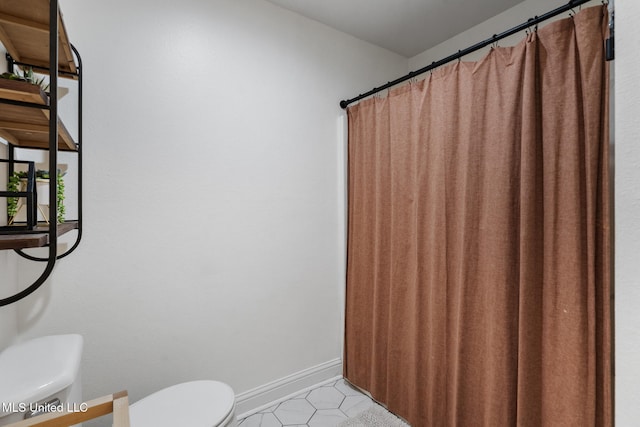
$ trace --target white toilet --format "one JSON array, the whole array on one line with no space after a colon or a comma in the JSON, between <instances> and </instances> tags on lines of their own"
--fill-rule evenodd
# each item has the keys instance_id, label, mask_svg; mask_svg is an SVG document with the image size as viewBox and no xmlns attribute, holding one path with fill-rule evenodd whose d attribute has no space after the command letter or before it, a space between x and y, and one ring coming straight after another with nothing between
<instances>
[{"instance_id":1,"label":"white toilet","mask_svg":"<svg viewBox=\"0 0 640 427\"><path fill-rule=\"evenodd\" d=\"M83 340L80 335L73 334L41 337L11 346L0 353L0 427L36 414L39 409L51 409L55 410L80 408L82 401L80 386L80 368ZM130 405L130 427L236 427L234 391L227 385L221 382L204 380L188 382L169 387L152 394Z\"/></svg>"}]
</instances>

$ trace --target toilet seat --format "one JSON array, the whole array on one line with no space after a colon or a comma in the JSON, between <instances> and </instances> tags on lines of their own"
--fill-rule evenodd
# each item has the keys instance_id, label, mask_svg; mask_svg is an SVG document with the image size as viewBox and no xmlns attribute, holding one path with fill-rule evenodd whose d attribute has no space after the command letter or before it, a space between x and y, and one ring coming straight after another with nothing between
<instances>
[{"instance_id":1,"label":"toilet seat","mask_svg":"<svg viewBox=\"0 0 640 427\"><path fill-rule=\"evenodd\" d=\"M131 427L174 427L178 426L191 427L205 427L224 426L234 418L235 398L233 390L226 384L216 381L209 381L205 380L182 383L158 391L132 404L129 410Z\"/></svg>"}]
</instances>

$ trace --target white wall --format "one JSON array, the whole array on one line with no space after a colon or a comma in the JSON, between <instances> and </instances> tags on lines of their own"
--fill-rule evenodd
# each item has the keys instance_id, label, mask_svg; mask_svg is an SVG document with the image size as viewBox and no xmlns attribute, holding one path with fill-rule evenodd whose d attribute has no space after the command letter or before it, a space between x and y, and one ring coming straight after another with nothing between
<instances>
[{"instance_id":1,"label":"white wall","mask_svg":"<svg viewBox=\"0 0 640 427\"><path fill-rule=\"evenodd\" d=\"M640 66L640 57L637 52L637 47L640 43L640 33L637 29L640 18L640 2L629 0L616 0L616 38L615 85L615 117L613 125L615 129L615 297L615 403L616 425L623 426L637 425L640 414L640 335L638 327L640 323L640 264L637 257L640 252L640 89L637 83ZM561 5L562 2L547 0L528 0L503 13L409 60L409 70L416 70L468 46ZM517 43L523 35L516 35L499 43L504 46ZM467 56L464 60L478 60L486 51ZM592 2L583 7L600 4Z\"/></svg>"},{"instance_id":2,"label":"white wall","mask_svg":"<svg viewBox=\"0 0 640 427\"><path fill-rule=\"evenodd\" d=\"M637 26L640 21L640 3L632 0L616 0L616 46L615 79L615 121L616 143L615 166L615 224L616 232L615 253L616 319L615 339L616 371L616 403L617 425L622 426L637 425L640 415L640 335L638 328L640 321L640 262L640 143L640 87L638 83L640 33Z\"/></svg>"},{"instance_id":3,"label":"white wall","mask_svg":"<svg viewBox=\"0 0 640 427\"><path fill-rule=\"evenodd\" d=\"M258 0L125 1L65 0L61 3L70 37L83 56L85 79L84 139L85 161L85 226L83 242L75 254L59 262L51 279L36 294L20 304L20 339L56 333L79 332L85 336L83 379L86 398L128 388L132 401L172 383L209 377L227 382L239 393L341 357L341 241L342 201L336 190L339 176L338 101L405 72L408 60ZM40 270L30 263L20 261L20 283L25 283Z\"/></svg>"}]
</instances>

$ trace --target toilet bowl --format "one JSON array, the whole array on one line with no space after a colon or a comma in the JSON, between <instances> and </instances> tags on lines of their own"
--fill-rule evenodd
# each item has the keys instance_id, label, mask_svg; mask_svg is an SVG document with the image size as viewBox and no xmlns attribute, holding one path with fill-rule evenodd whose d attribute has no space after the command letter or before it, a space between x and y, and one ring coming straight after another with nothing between
<instances>
[{"instance_id":1,"label":"toilet bowl","mask_svg":"<svg viewBox=\"0 0 640 427\"><path fill-rule=\"evenodd\" d=\"M228 385L217 381L203 380L182 383L158 391L130 405L129 412L131 427L236 427L234 391Z\"/></svg>"}]
</instances>

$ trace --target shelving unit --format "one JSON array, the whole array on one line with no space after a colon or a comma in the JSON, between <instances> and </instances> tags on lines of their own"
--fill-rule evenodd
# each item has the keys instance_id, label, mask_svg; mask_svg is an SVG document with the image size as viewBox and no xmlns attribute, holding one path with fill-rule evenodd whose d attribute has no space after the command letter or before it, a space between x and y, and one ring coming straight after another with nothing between
<instances>
[{"instance_id":1,"label":"shelving unit","mask_svg":"<svg viewBox=\"0 0 640 427\"><path fill-rule=\"evenodd\" d=\"M0 104L0 136L15 146L26 148L48 149L49 119L49 110L9 104ZM7 100L37 104L44 106L49 106L49 96L37 86L26 82L16 80L0 79L0 98ZM60 119L58 125L59 150L70 151L77 151L77 145Z\"/></svg>"},{"instance_id":2,"label":"shelving unit","mask_svg":"<svg viewBox=\"0 0 640 427\"><path fill-rule=\"evenodd\" d=\"M0 42L6 49L9 72L14 72L15 66L24 70L30 68L39 74L49 74L49 93L45 93L40 87L27 82L0 78L0 137L8 142L9 175L13 172L13 166L16 161L16 150L24 148L46 150L49 155L49 217L53 225L57 216L57 181L56 177L58 150L77 153L78 175L78 219L51 226L47 224L33 222L18 228L0 227L0 250L12 249L22 256L30 260L46 262L46 266L41 276L31 285L12 297L0 299L0 306L12 303L27 296L40 286L50 274L56 261L72 252L79 244L82 232L82 74L81 59L77 50L70 44L57 0L0 0ZM78 80L78 123L77 142L72 136L58 116L58 81L60 77ZM57 237L72 230L78 230L75 243L63 254L57 254ZM48 246L48 258L41 258L25 253L22 249ZM7 197L15 197L15 193L4 192L5 196L0 199L0 203L5 202Z\"/></svg>"}]
</instances>

